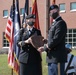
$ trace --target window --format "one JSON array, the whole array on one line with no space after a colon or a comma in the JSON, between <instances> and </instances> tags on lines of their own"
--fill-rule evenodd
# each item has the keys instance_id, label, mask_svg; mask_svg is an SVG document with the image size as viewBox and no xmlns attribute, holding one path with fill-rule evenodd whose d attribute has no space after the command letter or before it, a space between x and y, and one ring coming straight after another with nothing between
<instances>
[{"instance_id":1,"label":"window","mask_svg":"<svg viewBox=\"0 0 76 75\"><path fill-rule=\"evenodd\" d=\"M72 11L76 11L76 2L72 2L70 5L70 10Z\"/></svg>"},{"instance_id":2,"label":"window","mask_svg":"<svg viewBox=\"0 0 76 75\"><path fill-rule=\"evenodd\" d=\"M30 11L30 15L32 11L32 7L30 7L29 9Z\"/></svg>"},{"instance_id":3,"label":"window","mask_svg":"<svg viewBox=\"0 0 76 75\"><path fill-rule=\"evenodd\" d=\"M65 39L66 43L68 43L72 45L72 48L76 48L76 29L68 29L67 32L66 41Z\"/></svg>"},{"instance_id":4,"label":"window","mask_svg":"<svg viewBox=\"0 0 76 75\"><path fill-rule=\"evenodd\" d=\"M24 8L21 8L20 11L20 15L23 15L24 13Z\"/></svg>"},{"instance_id":5,"label":"window","mask_svg":"<svg viewBox=\"0 0 76 75\"><path fill-rule=\"evenodd\" d=\"M9 45L9 43L4 36L4 31L3 34L3 47L8 47Z\"/></svg>"},{"instance_id":6,"label":"window","mask_svg":"<svg viewBox=\"0 0 76 75\"><path fill-rule=\"evenodd\" d=\"M65 12L65 3L61 4L59 4L60 12Z\"/></svg>"},{"instance_id":7,"label":"window","mask_svg":"<svg viewBox=\"0 0 76 75\"><path fill-rule=\"evenodd\" d=\"M8 10L3 10L3 17L8 17Z\"/></svg>"}]
</instances>

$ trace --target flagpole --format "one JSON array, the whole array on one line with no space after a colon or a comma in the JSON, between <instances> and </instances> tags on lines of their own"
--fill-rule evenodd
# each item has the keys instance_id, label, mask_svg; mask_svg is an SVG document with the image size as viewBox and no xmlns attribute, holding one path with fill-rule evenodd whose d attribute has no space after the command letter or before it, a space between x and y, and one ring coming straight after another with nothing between
<instances>
[{"instance_id":1,"label":"flagpole","mask_svg":"<svg viewBox=\"0 0 76 75\"><path fill-rule=\"evenodd\" d=\"M13 67L11 70L11 75L13 75ZM11 1L13 2L13 6L14 6L15 0Z\"/></svg>"},{"instance_id":2,"label":"flagpole","mask_svg":"<svg viewBox=\"0 0 76 75\"><path fill-rule=\"evenodd\" d=\"M50 20L49 13L50 1L51 0L46 0L46 38L47 38L50 25Z\"/></svg>"},{"instance_id":3,"label":"flagpole","mask_svg":"<svg viewBox=\"0 0 76 75\"><path fill-rule=\"evenodd\" d=\"M11 69L11 75L13 75L13 69Z\"/></svg>"}]
</instances>

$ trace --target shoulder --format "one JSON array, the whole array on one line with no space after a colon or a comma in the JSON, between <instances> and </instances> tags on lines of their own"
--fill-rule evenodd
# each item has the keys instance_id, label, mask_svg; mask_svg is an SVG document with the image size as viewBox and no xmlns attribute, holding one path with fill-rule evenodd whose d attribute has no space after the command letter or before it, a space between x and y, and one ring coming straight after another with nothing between
<instances>
[{"instance_id":1,"label":"shoulder","mask_svg":"<svg viewBox=\"0 0 76 75\"><path fill-rule=\"evenodd\" d=\"M40 33L40 30L36 28L32 28L36 31L39 31Z\"/></svg>"},{"instance_id":2,"label":"shoulder","mask_svg":"<svg viewBox=\"0 0 76 75\"><path fill-rule=\"evenodd\" d=\"M59 24L63 24L66 25L66 23L63 19L56 22Z\"/></svg>"},{"instance_id":3,"label":"shoulder","mask_svg":"<svg viewBox=\"0 0 76 75\"><path fill-rule=\"evenodd\" d=\"M57 29L58 27L63 29L67 29L67 25L65 21L64 20L61 20L57 21L56 25Z\"/></svg>"}]
</instances>

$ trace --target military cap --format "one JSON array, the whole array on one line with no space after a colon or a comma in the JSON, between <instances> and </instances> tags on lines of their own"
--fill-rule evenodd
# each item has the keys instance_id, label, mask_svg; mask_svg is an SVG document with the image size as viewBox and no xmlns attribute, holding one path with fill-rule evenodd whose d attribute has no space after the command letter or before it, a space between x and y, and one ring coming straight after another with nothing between
<instances>
[{"instance_id":1,"label":"military cap","mask_svg":"<svg viewBox=\"0 0 76 75\"><path fill-rule=\"evenodd\" d=\"M56 5L51 5L49 9L49 11L54 9L58 9L60 8Z\"/></svg>"},{"instance_id":2,"label":"military cap","mask_svg":"<svg viewBox=\"0 0 76 75\"><path fill-rule=\"evenodd\" d=\"M68 54L69 53L73 50L71 48L73 47L69 44L66 44L65 46Z\"/></svg>"},{"instance_id":3,"label":"military cap","mask_svg":"<svg viewBox=\"0 0 76 75\"><path fill-rule=\"evenodd\" d=\"M65 47L69 49L71 49L72 48L70 44L66 44Z\"/></svg>"},{"instance_id":4,"label":"military cap","mask_svg":"<svg viewBox=\"0 0 76 75\"><path fill-rule=\"evenodd\" d=\"M31 15L27 15L26 18L27 19L33 18L34 20L36 18L35 14L29 14Z\"/></svg>"}]
</instances>

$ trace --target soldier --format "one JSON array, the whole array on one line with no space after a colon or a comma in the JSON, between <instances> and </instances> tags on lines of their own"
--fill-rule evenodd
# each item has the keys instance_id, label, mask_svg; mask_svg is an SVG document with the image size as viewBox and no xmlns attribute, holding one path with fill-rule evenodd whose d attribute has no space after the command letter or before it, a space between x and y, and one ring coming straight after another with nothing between
<instances>
[{"instance_id":1,"label":"soldier","mask_svg":"<svg viewBox=\"0 0 76 75\"><path fill-rule=\"evenodd\" d=\"M61 17L59 14L59 7L56 5L52 5L52 7L51 5L49 9L50 17L51 17L55 20L53 24L52 22L52 25L50 27L48 36L48 40L47 44L39 48L38 51L40 52L45 50L47 52L47 56L48 70L48 75L59 75L57 73L58 69L57 68L57 64L60 63L60 75L64 75L65 62L67 61L67 53L65 49L65 39L67 30L67 26L65 22ZM55 66L52 65L55 64Z\"/></svg>"},{"instance_id":2,"label":"soldier","mask_svg":"<svg viewBox=\"0 0 76 75\"><path fill-rule=\"evenodd\" d=\"M41 34L40 30L39 30L35 28L33 27L35 26L33 26L35 22L35 17L37 17L33 14L29 15L26 17L27 21L27 28L26 25L24 29L23 27L21 31L20 29L20 34L19 32L20 36L18 40L18 46L22 47L21 48L19 56L20 68L20 75L42 75L42 71L41 62L41 59L42 61L40 53L37 51L37 49L32 46L32 45L29 41L31 36L35 34L39 36L40 34L41 36Z\"/></svg>"},{"instance_id":3,"label":"soldier","mask_svg":"<svg viewBox=\"0 0 76 75\"><path fill-rule=\"evenodd\" d=\"M67 55L68 53L67 58L67 62L65 64L65 71L66 75L76 75L76 56L74 56L74 55L70 53L72 51L71 46L70 44L66 44L65 46L67 51Z\"/></svg>"}]
</instances>

